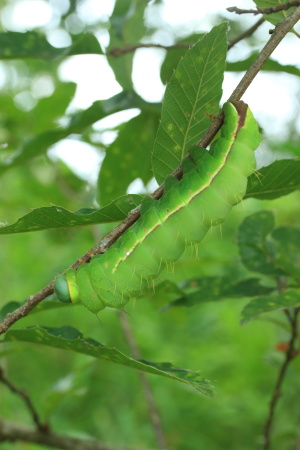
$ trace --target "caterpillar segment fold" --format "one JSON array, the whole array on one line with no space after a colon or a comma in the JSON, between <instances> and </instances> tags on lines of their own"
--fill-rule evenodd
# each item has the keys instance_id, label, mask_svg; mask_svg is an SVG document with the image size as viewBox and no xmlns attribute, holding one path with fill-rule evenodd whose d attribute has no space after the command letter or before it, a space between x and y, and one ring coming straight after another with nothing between
<instances>
[{"instance_id":1,"label":"caterpillar segment fold","mask_svg":"<svg viewBox=\"0 0 300 450\"><path fill-rule=\"evenodd\" d=\"M142 295L143 291L154 285L154 281L165 267L169 270L184 251L187 245L196 245L202 240L212 226L220 225L226 219L234 205L241 201L245 194L247 185L247 179L255 170L255 161L254 152L261 140L258 126L250 110L244 102L227 102L224 106L224 123L221 129L220 136L212 145L210 151L195 146L190 149L190 158L183 161L183 177L179 181L172 176L166 178L164 194L160 200L154 200L149 197L144 200L141 207L141 217L103 254L94 256L89 264L84 264L77 270L68 270L64 276L59 276L55 282L55 290L58 298L63 302L81 303L95 314L107 307L122 309L128 301Z\"/></svg>"}]
</instances>

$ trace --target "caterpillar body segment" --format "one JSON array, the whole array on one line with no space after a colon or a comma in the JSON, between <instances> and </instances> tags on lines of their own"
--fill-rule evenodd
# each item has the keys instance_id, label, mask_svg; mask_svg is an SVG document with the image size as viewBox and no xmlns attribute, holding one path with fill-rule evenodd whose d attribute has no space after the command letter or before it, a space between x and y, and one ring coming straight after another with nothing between
<instances>
[{"instance_id":1,"label":"caterpillar body segment","mask_svg":"<svg viewBox=\"0 0 300 450\"><path fill-rule=\"evenodd\" d=\"M224 123L221 129L221 137L213 143L209 152L198 147L193 147L190 152L190 158L183 162L183 177L179 181L171 176L166 179L164 196L158 202L147 197L141 207L141 216L104 254L93 257L89 264L84 264L76 271L72 269L66 272L65 276L58 277L55 282L55 291L61 301L81 302L95 314L107 306L120 309L132 298L140 296L145 289L152 288L154 279L158 277L164 267L173 267L173 263L180 257L187 245L200 242L204 237L211 226L220 224L226 219L233 206L244 197L247 185L247 178L255 169L255 161L254 152L261 140L257 124L245 102L228 103L224 105Z\"/></svg>"}]
</instances>

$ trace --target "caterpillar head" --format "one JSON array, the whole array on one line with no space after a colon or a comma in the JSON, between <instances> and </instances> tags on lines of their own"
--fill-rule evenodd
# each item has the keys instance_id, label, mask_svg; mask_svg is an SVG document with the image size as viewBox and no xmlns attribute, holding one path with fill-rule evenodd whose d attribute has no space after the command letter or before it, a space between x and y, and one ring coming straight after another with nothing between
<instances>
[{"instance_id":1,"label":"caterpillar head","mask_svg":"<svg viewBox=\"0 0 300 450\"><path fill-rule=\"evenodd\" d=\"M71 269L66 272L64 276L60 276L56 278L54 285L55 292L59 300L64 303L72 303L74 304L83 303L87 309L96 314L106 306L103 302L102 295L105 295L105 291L101 293L101 298L97 293L91 283L89 273L86 265L82 265L78 270Z\"/></svg>"},{"instance_id":2,"label":"caterpillar head","mask_svg":"<svg viewBox=\"0 0 300 450\"><path fill-rule=\"evenodd\" d=\"M56 278L54 285L54 289L57 296L60 301L66 303L77 303L79 300L79 295L77 286L76 281L76 270L70 269L65 276L60 276Z\"/></svg>"}]
</instances>

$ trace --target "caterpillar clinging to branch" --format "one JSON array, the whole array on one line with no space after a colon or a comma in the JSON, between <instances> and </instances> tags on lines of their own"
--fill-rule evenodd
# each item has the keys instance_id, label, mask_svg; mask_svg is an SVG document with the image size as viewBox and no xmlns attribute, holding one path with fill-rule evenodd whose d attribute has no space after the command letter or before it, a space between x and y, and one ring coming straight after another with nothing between
<instances>
[{"instance_id":1,"label":"caterpillar clinging to branch","mask_svg":"<svg viewBox=\"0 0 300 450\"><path fill-rule=\"evenodd\" d=\"M55 282L55 290L58 297L62 302L82 303L95 314L107 306L120 309L131 299L141 295L144 289L148 288L166 265L175 261L179 258L188 244L200 242L206 234L210 227L222 223L226 218L234 205L244 197L247 185L247 177L255 170L255 161L254 152L261 140L257 124L245 102L230 102L224 104L224 124L221 129L221 137L213 143L209 152L199 147L193 147L190 152L190 158L183 160L183 177L179 181L171 175L166 179L164 196L159 200L145 199L141 207L141 216L104 254L93 257L90 263L82 265L78 270L68 270L65 275L57 278Z\"/></svg>"}]
</instances>

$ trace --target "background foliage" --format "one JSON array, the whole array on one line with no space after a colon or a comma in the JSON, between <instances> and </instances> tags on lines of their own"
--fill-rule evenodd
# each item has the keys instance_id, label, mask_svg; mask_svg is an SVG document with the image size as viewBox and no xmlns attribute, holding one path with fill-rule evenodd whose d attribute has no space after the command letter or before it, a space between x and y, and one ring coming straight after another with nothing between
<instances>
[{"instance_id":1,"label":"background foliage","mask_svg":"<svg viewBox=\"0 0 300 450\"><path fill-rule=\"evenodd\" d=\"M96 439L112 445L125 445L137 448L157 448L156 439L136 368L158 375L149 377L168 447L172 449L261 449L263 426L277 373L283 361L290 334L282 309L298 307L299 303L299 190L300 185L299 130L295 120L291 120L278 143L266 138L260 157L262 168L250 178L245 201L238 205L222 227L213 229L200 246L197 260L187 251L177 264L174 274L164 273L154 295L127 304L127 318L140 350L142 363L133 356L120 325L120 316L113 310L104 310L99 320L83 307L59 304L53 296L42 303L6 333L0 348L1 365L11 382L28 393L42 420L58 433ZM0 97L0 203L2 272L1 277L1 318L63 271L97 242L140 201L155 173L160 183L167 173L166 166L176 169L181 157L175 154L174 161L151 166L151 154L157 130L158 138L154 147L154 155L161 155L160 143L165 141L159 127L161 103L150 102L137 93L132 77L134 51L117 54L114 49L154 42L193 43L202 38L207 46L211 44L203 29L177 34L164 23L165 38L158 34L162 27L158 20L157 28L148 17L158 13L162 1L118 0L110 17L90 21L78 14L85 1L69 0L63 8L49 1L57 19L46 26L20 33L2 25L0 36L1 71L4 75ZM109 98L97 100L84 109L77 109L71 101L76 91L76 83L62 80L59 66L72 55L95 54L107 60L120 86L120 92ZM290 367L273 429L273 449L294 448L299 439L299 359L295 358ZM70 137L90 146L102 162L96 182L84 179L78 170L73 171L62 159L53 156L52 145ZM243 40L243 56L234 46L226 70L240 76L250 65L257 51L268 38L266 29ZM20 424L32 425L28 412L19 398L0 384L2 418ZM220 79L211 87L210 108L198 135L187 134L190 146L196 143L209 125L211 117L219 111ZM166 84L187 49L165 50L160 79ZM299 76L299 69L292 59L286 66L270 58L263 70L290 74L291 79ZM104 125L100 133L96 123L121 111L131 112L120 125ZM69 36L69 45L54 46L49 43L49 32L64 30ZM3 450L46 448L36 443L1 443ZM230 18L229 40L244 30L238 16L225 16ZM214 32L225 31L223 11L217 11ZM278 291L278 278L282 277L289 289L288 295ZM128 195L128 187L139 177L139 189ZM107 47L97 40L102 32L110 39ZM295 92L294 97L294 118L298 116L299 106ZM273 25L283 18L281 12L270 18ZM217 43L226 51L225 35ZM264 7L278 2L257 2L257 6ZM201 106L206 101L199 97L193 100ZM215 386L215 399L211 399L211 384ZM2 3L0 14L12 3ZM113 131L111 142L104 135ZM182 145L181 154L189 150ZM280 106L273 115L280 115Z\"/></svg>"}]
</instances>

